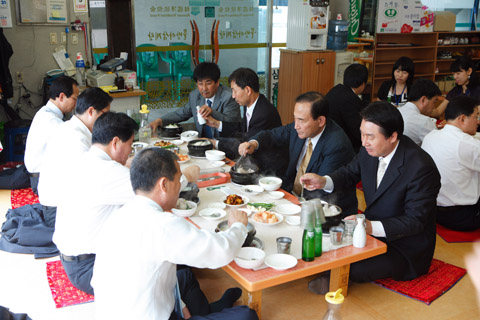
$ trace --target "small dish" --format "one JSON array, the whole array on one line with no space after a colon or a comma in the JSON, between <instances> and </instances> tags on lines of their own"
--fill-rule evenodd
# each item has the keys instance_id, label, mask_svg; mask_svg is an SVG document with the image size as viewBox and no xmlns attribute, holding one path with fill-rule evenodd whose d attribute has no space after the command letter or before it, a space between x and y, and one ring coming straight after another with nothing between
<instances>
[{"instance_id":1,"label":"small dish","mask_svg":"<svg viewBox=\"0 0 480 320\"><path fill-rule=\"evenodd\" d=\"M174 145L179 146L183 144L185 142L182 140L174 140L172 141L171 141Z\"/></svg>"},{"instance_id":2,"label":"small dish","mask_svg":"<svg viewBox=\"0 0 480 320\"><path fill-rule=\"evenodd\" d=\"M187 155L182 155L182 158L179 157L179 158L180 159L176 161L181 164L190 161L190 157ZM181 159L183 158L184 160L179 160ZM180 156L178 153L177 156Z\"/></svg>"},{"instance_id":3,"label":"small dish","mask_svg":"<svg viewBox=\"0 0 480 320\"><path fill-rule=\"evenodd\" d=\"M208 208L215 208L222 209L226 208L226 204L221 202L213 202L208 204Z\"/></svg>"},{"instance_id":4,"label":"small dish","mask_svg":"<svg viewBox=\"0 0 480 320\"><path fill-rule=\"evenodd\" d=\"M279 271L286 270L293 267L297 265L298 261L296 258L291 255L285 254L272 254L265 258L265 259L264 263L268 266L274 269Z\"/></svg>"},{"instance_id":5,"label":"small dish","mask_svg":"<svg viewBox=\"0 0 480 320\"><path fill-rule=\"evenodd\" d=\"M279 191L269 191L271 192L267 192L267 196L272 199L277 200L281 199L283 198L285 194L283 192Z\"/></svg>"},{"instance_id":6,"label":"small dish","mask_svg":"<svg viewBox=\"0 0 480 320\"><path fill-rule=\"evenodd\" d=\"M276 214L275 215L277 218L277 222L271 223L267 223L255 220L254 216L255 217L256 215L260 215L264 212L258 212L254 214L251 218L252 222L259 225L266 226L274 226L279 224L283 222L284 218L281 214L271 211L266 211L269 212L272 214Z\"/></svg>"},{"instance_id":7,"label":"small dish","mask_svg":"<svg viewBox=\"0 0 480 320\"><path fill-rule=\"evenodd\" d=\"M195 202L191 201L185 201L189 208L190 209L182 209L172 208L172 213L179 217L189 217L193 215L196 211L197 209L197 205Z\"/></svg>"},{"instance_id":8,"label":"small dish","mask_svg":"<svg viewBox=\"0 0 480 320\"><path fill-rule=\"evenodd\" d=\"M281 204L276 206L276 211L283 215L293 215L297 214L301 212L301 207L297 205L293 204Z\"/></svg>"},{"instance_id":9,"label":"small dish","mask_svg":"<svg viewBox=\"0 0 480 320\"><path fill-rule=\"evenodd\" d=\"M227 196L231 194L235 194L235 191L228 187L224 187L226 188L222 188L222 192L226 194Z\"/></svg>"},{"instance_id":10,"label":"small dish","mask_svg":"<svg viewBox=\"0 0 480 320\"><path fill-rule=\"evenodd\" d=\"M259 185L265 189L267 191L273 191L277 190L281 187L282 183L282 179L275 177L271 176L273 177L264 177L259 180Z\"/></svg>"},{"instance_id":11,"label":"small dish","mask_svg":"<svg viewBox=\"0 0 480 320\"><path fill-rule=\"evenodd\" d=\"M245 205L249 202L249 198L245 196L240 197L242 198L243 202L242 204L234 205L233 205L226 203L226 197L225 200L222 202L225 203L227 206L235 208L241 207Z\"/></svg>"},{"instance_id":12,"label":"small dish","mask_svg":"<svg viewBox=\"0 0 480 320\"><path fill-rule=\"evenodd\" d=\"M209 165L214 168L221 167L226 164L225 163L224 161L211 161L210 160Z\"/></svg>"},{"instance_id":13,"label":"small dish","mask_svg":"<svg viewBox=\"0 0 480 320\"><path fill-rule=\"evenodd\" d=\"M263 263L265 258L265 253L263 250L253 247L242 247L239 251L234 259L235 263L240 267L246 269L252 269L260 267Z\"/></svg>"},{"instance_id":14,"label":"small dish","mask_svg":"<svg viewBox=\"0 0 480 320\"><path fill-rule=\"evenodd\" d=\"M241 190L243 193L252 195L256 195L264 191L264 188L260 186L256 185L247 185L243 187L242 186Z\"/></svg>"},{"instance_id":15,"label":"small dish","mask_svg":"<svg viewBox=\"0 0 480 320\"><path fill-rule=\"evenodd\" d=\"M186 131L182 133L181 132L180 136L183 141L188 142L194 140L198 138L198 132L196 131Z\"/></svg>"},{"instance_id":16,"label":"small dish","mask_svg":"<svg viewBox=\"0 0 480 320\"><path fill-rule=\"evenodd\" d=\"M204 208L206 209L202 209L199 213L199 216L208 220L218 220L226 216L226 211L222 209L216 208Z\"/></svg>"},{"instance_id":17,"label":"small dish","mask_svg":"<svg viewBox=\"0 0 480 320\"><path fill-rule=\"evenodd\" d=\"M287 216L285 219L286 223L293 226L296 226L300 225L300 216Z\"/></svg>"},{"instance_id":18,"label":"small dish","mask_svg":"<svg viewBox=\"0 0 480 320\"><path fill-rule=\"evenodd\" d=\"M205 153L206 158L211 161L219 161L225 159L225 152L217 150L206 150Z\"/></svg>"}]
</instances>

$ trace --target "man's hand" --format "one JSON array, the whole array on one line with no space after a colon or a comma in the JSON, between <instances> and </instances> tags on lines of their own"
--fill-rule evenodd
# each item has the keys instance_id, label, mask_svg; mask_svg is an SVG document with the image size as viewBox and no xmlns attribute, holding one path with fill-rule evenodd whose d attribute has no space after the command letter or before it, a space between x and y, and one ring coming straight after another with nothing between
<instances>
[{"instance_id":1,"label":"man's hand","mask_svg":"<svg viewBox=\"0 0 480 320\"><path fill-rule=\"evenodd\" d=\"M248 222L248 217L246 213L245 212L234 209L230 209L229 212L228 217L228 225L230 226L236 222L240 222L247 226Z\"/></svg>"},{"instance_id":2,"label":"man's hand","mask_svg":"<svg viewBox=\"0 0 480 320\"><path fill-rule=\"evenodd\" d=\"M366 233L370 235L372 234L372 226L371 221L365 218L366 226ZM356 220L357 216L358 215L352 215L345 217L344 220Z\"/></svg>"},{"instance_id":3,"label":"man's hand","mask_svg":"<svg viewBox=\"0 0 480 320\"><path fill-rule=\"evenodd\" d=\"M325 186L326 182L326 178L322 176L312 173L308 173L304 175L300 178L301 185L302 183L306 189L310 191L318 189L323 189Z\"/></svg>"},{"instance_id":4,"label":"man's hand","mask_svg":"<svg viewBox=\"0 0 480 320\"><path fill-rule=\"evenodd\" d=\"M159 118L155 120L150 123L150 127L152 128L152 135L154 136L158 135L156 134L157 132L157 128L162 126L162 120L163 119Z\"/></svg>"},{"instance_id":5,"label":"man's hand","mask_svg":"<svg viewBox=\"0 0 480 320\"><path fill-rule=\"evenodd\" d=\"M214 139L208 138L204 138L207 140L212 144L215 149L217 149L217 143L218 141Z\"/></svg>"},{"instance_id":6,"label":"man's hand","mask_svg":"<svg viewBox=\"0 0 480 320\"><path fill-rule=\"evenodd\" d=\"M182 310L184 319L186 319L186 320L191 318L191 314L187 306L185 306Z\"/></svg>"},{"instance_id":7,"label":"man's hand","mask_svg":"<svg viewBox=\"0 0 480 320\"><path fill-rule=\"evenodd\" d=\"M211 116L209 116L205 119L206 121L206 125L210 126L208 127L216 128L218 129L220 125L220 121L218 120L217 120Z\"/></svg>"},{"instance_id":8,"label":"man's hand","mask_svg":"<svg viewBox=\"0 0 480 320\"><path fill-rule=\"evenodd\" d=\"M212 112L212 108L205 104L206 105L201 106L198 110L199 114L205 119L206 119L210 116Z\"/></svg>"},{"instance_id":9,"label":"man's hand","mask_svg":"<svg viewBox=\"0 0 480 320\"><path fill-rule=\"evenodd\" d=\"M183 175L187 178L188 182L192 182L193 183L197 182L199 175L200 171L200 167L196 165L192 165L182 170Z\"/></svg>"},{"instance_id":10,"label":"man's hand","mask_svg":"<svg viewBox=\"0 0 480 320\"><path fill-rule=\"evenodd\" d=\"M239 154L242 156L244 156L248 154L253 154L256 149L257 149L258 145L259 144L255 141L248 141L250 142L245 142L240 144L238 150Z\"/></svg>"}]
</instances>

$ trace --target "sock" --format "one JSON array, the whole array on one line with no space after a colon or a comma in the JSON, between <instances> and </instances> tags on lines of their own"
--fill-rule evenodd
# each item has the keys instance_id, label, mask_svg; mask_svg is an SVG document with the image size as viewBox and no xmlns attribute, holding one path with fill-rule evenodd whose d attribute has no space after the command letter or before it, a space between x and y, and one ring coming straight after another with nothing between
<instances>
[{"instance_id":1,"label":"sock","mask_svg":"<svg viewBox=\"0 0 480 320\"><path fill-rule=\"evenodd\" d=\"M221 298L217 301L210 304L210 312L213 313L222 311L223 309L232 307L235 302L239 299L242 293L241 289L237 287L233 288L231 288L227 289Z\"/></svg>"}]
</instances>

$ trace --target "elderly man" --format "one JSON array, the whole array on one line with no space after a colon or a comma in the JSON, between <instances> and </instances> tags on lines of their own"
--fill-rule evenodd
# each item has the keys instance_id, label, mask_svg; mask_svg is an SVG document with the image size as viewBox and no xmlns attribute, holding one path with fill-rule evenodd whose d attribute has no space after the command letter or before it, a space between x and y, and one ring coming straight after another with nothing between
<instances>
[{"instance_id":1,"label":"elderly man","mask_svg":"<svg viewBox=\"0 0 480 320\"><path fill-rule=\"evenodd\" d=\"M351 142L354 150L357 154L361 146L360 130L359 130L361 121L360 112L365 106L364 102L360 99L359 95L364 91L368 77L368 70L364 65L358 64L352 64L346 68L344 73L343 84L339 84L334 87L327 93L325 97L329 104L330 110L329 117L337 123L344 130Z\"/></svg>"},{"instance_id":2,"label":"elderly man","mask_svg":"<svg viewBox=\"0 0 480 320\"><path fill-rule=\"evenodd\" d=\"M357 282L365 282L389 277L402 281L414 279L428 272L435 248L436 232L435 224L436 206L435 200L440 188L440 176L432 158L409 138L403 135L403 121L399 111L392 105L384 101L372 103L362 111L362 122L360 127L363 147L351 163L325 176L308 173L301 178L307 189L322 189L329 191L347 188L362 180L367 208L364 213L366 217L367 233L376 237L387 244L387 253L352 264L350 270L350 280ZM355 219L354 215L346 219Z\"/></svg>"},{"instance_id":3,"label":"elderly man","mask_svg":"<svg viewBox=\"0 0 480 320\"><path fill-rule=\"evenodd\" d=\"M59 199L63 197L64 193L71 192L64 186L70 179L70 175L76 168L76 164L81 155L89 150L91 143L91 132L96 119L102 114L110 110L110 104L113 99L109 95L99 88L89 88L82 92L78 99L76 107L76 114L69 120L62 124L57 128L48 142L44 157L44 162L42 166L42 174L39 181L39 198L40 202L44 207L46 214L45 218L47 225L54 226L55 222L55 214Z\"/></svg>"},{"instance_id":4,"label":"elderly man","mask_svg":"<svg viewBox=\"0 0 480 320\"><path fill-rule=\"evenodd\" d=\"M472 97L466 96L458 96L448 103L445 113L446 126L441 130L430 132L423 141L422 147L434 160L441 174L441 188L437 200L438 211L437 216L437 223L454 230L463 231L470 231L480 228L480 141L474 137L477 129L477 121L479 114L479 101Z\"/></svg>"},{"instance_id":5,"label":"elderly man","mask_svg":"<svg viewBox=\"0 0 480 320\"><path fill-rule=\"evenodd\" d=\"M436 119L430 117L441 92L437 86L433 81L426 79L418 79L412 85L408 94L408 103L398 108L401 114L404 122L404 134L413 140L417 145L421 145L424 138L428 133L437 128L436 123Z\"/></svg>"},{"instance_id":6,"label":"elderly man","mask_svg":"<svg viewBox=\"0 0 480 320\"><path fill-rule=\"evenodd\" d=\"M34 192L38 194L37 188L42 164L44 157L48 141L59 125L63 123L63 118L65 114L72 112L75 107L79 92L78 83L73 79L66 76L61 76L52 82L50 89L50 98L46 105L37 112L33 120L27 137L25 153L25 165L29 173L30 177L31 186Z\"/></svg>"},{"instance_id":7,"label":"elderly man","mask_svg":"<svg viewBox=\"0 0 480 320\"><path fill-rule=\"evenodd\" d=\"M232 123L224 122L224 132L226 136L230 136L233 138L221 138L212 141L213 145L220 150L226 152L227 157L234 159L239 158L238 147L241 142L247 141L256 134L262 130L272 129L282 125L280 116L276 108L266 99L264 95L259 93L260 84L258 76L253 70L246 68L238 68L229 76L229 82L232 89L232 96L239 105L244 106L244 112L240 131L237 130L237 123ZM259 165L261 172L266 170L273 174L284 174L289 158L284 156L287 151L285 146L282 148L264 148L262 151L255 154L255 162ZM207 124L216 128L220 125L220 121L213 119L211 116L207 118Z\"/></svg>"},{"instance_id":8,"label":"elderly man","mask_svg":"<svg viewBox=\"0 0 480 320\"><path fill-rule=\"evenodd\" d=\"M212 138L221 136L225 136L222 131L223 130L222 121L234 122L237 129L241 120L239 106L232 97L231 89L223 87L220 83L220 69L215 63L207 62L202 62L195 67L193 78L197 85L197 89L190 93L188 103L184 106L157 119L151 122L152 132L156 132L157 127L180 122L185 121L193 117L195 125L200 137ZM199 114L203 119L207 119L209 116L221 122L217 128L210 127L209 124L201 124L198 118ZM197 106L200 107L197 114Z\"/></svg>"},{"instance_id":9,"label":"elderly man","mask_svg":"<svg viewBox=\"0 0 480 320\"><path fill-rule=\"evenodd\" d=\"M176 274L176 264L185 264L201 268L218 268L229 263L241 247L247 235L247 217L245 213L237 211L229 212L229 230L217 233L199 229L182 218L177 217L169 212L176 204L180 188L180 170L175 153L158 148L153 148L142 151L133 161L131 171L131 180L136 196L106 221L97 242L97 254L92 282L95 292L97 319L179 319L188 318L188 310L181 307ZM198 316L194 319L258 319L254 311L243 306L229 309L203 317ZM118 263L118 257L127 252L129 256ZM119 278L125 290L118 291Z\"/></svg>"},{"instance_id":10,"label":"elderly man","mask_svg":"<svg viewBox=\"0 0 480 320\"><path fill-rule=\"evenodd\" d=\"M295 123L269 130L262 131L252 137L250 141L243 143L238 147L241 155L250 154L267 146L283 147L288 146L290 159L285 177L283 177L283 190L294 191L297 195L301 194L303 187L300 180L301 176L308 172L320 174L327 174L350 162L355 156L350 142L342 129L333 121L327 118L329 107L328 103L321 94L314 92L308 92L297 97L294 112ZM314 198L319 197L328 202L336 204L342 208L344 214L353 214L357 212L357 203L355 187L353 184L351 187L331 193L327 193L323 191L307 192L306 198Z\"/></svg>"}]
</instances>

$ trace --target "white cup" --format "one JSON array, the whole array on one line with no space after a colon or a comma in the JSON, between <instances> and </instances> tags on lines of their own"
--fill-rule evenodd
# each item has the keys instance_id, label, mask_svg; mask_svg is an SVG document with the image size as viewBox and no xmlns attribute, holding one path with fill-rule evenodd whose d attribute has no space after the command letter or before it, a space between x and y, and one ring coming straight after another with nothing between
<instances>
[{"instance_id":1,"label":"white cup","mask_svg":"<svg viewBox=\"0 0 480 320\"><path fill-rule=\"evenodd\" d=\"M198 110L200 109L200 106L196 106L197 112L198 123L201 125L203 125L207 122L206 121L200 114Z\"/></svg>"}]
</instances>

